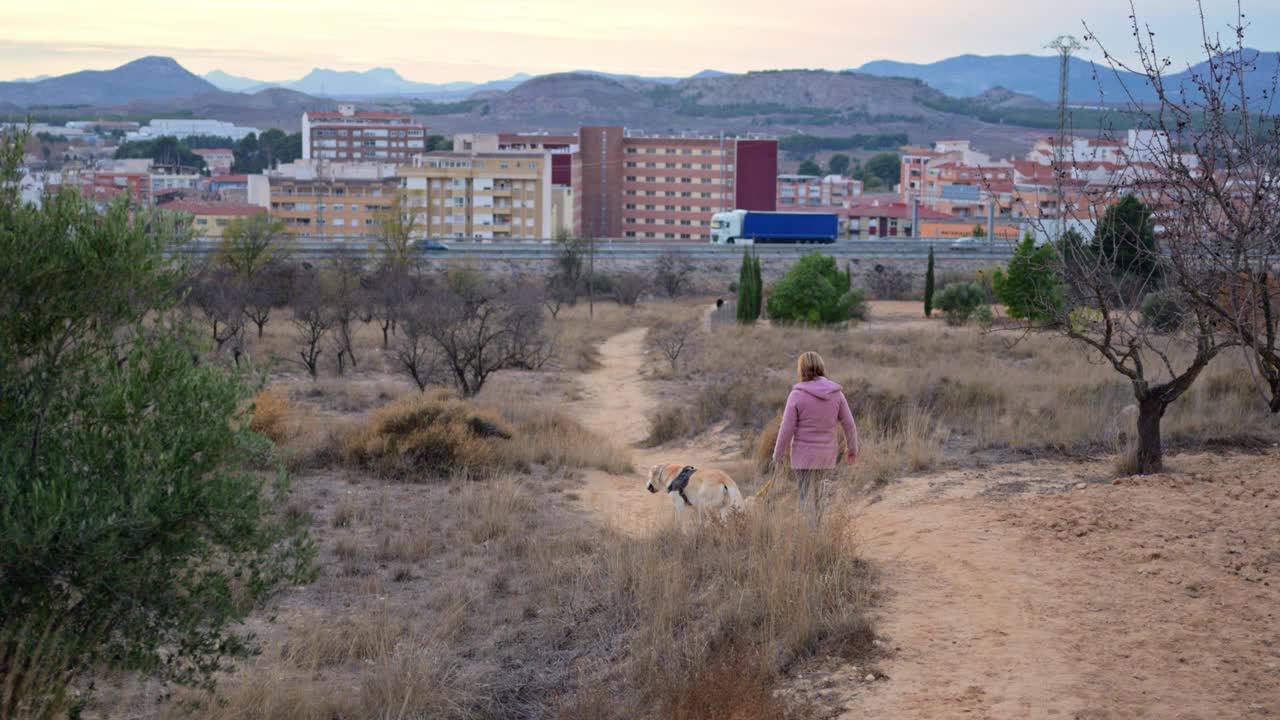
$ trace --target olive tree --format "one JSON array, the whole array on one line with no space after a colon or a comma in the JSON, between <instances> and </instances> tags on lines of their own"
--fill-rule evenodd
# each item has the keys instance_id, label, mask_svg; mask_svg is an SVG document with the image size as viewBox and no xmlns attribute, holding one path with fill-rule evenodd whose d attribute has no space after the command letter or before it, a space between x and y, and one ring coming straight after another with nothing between
<instances>
[{"instance_id":1,"label":"olive tree","mask_svg":"<svg viewBox=\"0 0 1280 720\"><path fill-rule=\"evenodd\" d=\"M51 716L71 711L69 689L90 669L130 670L171 682L207 686L232 659L250 654L253 643L239 622L275 588L309 577L310 547L299 524L278 511L287 489L286 477L257 471L269 458L270 442L248 430L245 414L250 387L247 376L215 363L192 362L202 345L176 311L182 277L165 253L190 233L184 222L171 215L131 209L122 199L100 212L80 195L67 189L36 207L22 202L15 189L22 144L20 137L0 140L0 339L0 598L0 717Z\"/></svg>"}]
</instances>

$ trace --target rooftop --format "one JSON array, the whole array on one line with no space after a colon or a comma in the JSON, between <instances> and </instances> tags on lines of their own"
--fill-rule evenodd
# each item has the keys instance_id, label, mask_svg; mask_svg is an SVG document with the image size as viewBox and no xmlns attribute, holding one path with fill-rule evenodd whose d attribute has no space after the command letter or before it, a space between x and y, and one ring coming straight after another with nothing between
<instances>
[{"instance_id":1,"label":"rooftop","mask_svg":"<svg viewBox=\"0 0 1280 720\"><path fill-rule=\"evenodd\" d=\"M182 200L179 200L159 205L160 209L176 212L188 213L194 215L243 216L266 214L267 209L261 206L248 204L230 204Z\"/></svg>"}]
</instances>

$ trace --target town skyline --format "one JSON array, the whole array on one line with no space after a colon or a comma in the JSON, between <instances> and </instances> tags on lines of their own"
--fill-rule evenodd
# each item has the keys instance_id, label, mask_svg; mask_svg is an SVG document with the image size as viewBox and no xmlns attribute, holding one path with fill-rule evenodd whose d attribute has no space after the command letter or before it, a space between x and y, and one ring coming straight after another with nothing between
<instances>
[{"instance_id":1,"label":"town skyline","mask_svg":"<svg viewBox=\"0 0 1280 720\"><path fill-rule=\"evenodd\" d=\"M373 0L358 7L318 0L278 2L267 7L238 0L172 14L152 0L121 3L105 18L86 0L64 0L14 14L0 34L0 79L16 79L114 67L145 55L170 55L199 75L215 70L266 82L294 81L317 67L352 72L386 66L417 82L486 82L526 73L533 75L577 70L656 76L686 76L708 69L730 72L803 67L841 70L876 60L928 63L959 55L1048 54L1043 45L1058 34L1084 35L1085 22L1113 52L1126 59L1133 43L1127 24L1128 10L1106 0L1082 0L1067 7L1033 7L1036 3L990 0L979 14L939 0L911 0L887 8L881 2L820 0L799 13L778 17L776 6L754 0L740 3L712 0L691 9L674 0L657 0L642 17L625 8L589 6L576 0L546 0L534 12L515 0L497 0L460 7L403 7L385 0ZM1138 15L1154 28L1161 51L1178 69L1201 58L1198 26L1185 20L1192 2L1138 1ZM1245 5L1250 38L1265 38L1280 31L1280 9ZM1225 36L1236 5L1228 0L1206 0L1207 26ZM1095 44L1089 42L1081 57L1094 60L1102 58ZM198 27L198 41L182 41Z\"/></svg>"}]
</instances>

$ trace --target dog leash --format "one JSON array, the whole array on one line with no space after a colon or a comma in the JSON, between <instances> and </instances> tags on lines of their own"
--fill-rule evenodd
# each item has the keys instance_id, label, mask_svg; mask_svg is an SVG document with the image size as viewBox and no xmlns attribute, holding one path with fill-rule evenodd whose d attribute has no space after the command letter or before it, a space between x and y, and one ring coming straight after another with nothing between
<instances>
[{"instance_id":1,"label":"dog leash","mask_svg":"<svg viewBox=\"0 0 1280 720\"><path fill-rule=\"evenodd\" d=\"M776 479L777 474L773 473L762 489L756 493L755 497L760 498L765 498L772 487Z\"/></svg>"}]
</instances>

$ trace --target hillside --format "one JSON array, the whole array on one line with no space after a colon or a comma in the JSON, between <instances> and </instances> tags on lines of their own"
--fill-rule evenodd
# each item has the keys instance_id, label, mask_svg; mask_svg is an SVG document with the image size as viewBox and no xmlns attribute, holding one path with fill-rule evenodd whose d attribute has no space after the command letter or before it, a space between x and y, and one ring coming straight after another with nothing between
<instances>
[{"instance_id":1,"label":"hillside","mask_svg":"<svg viewBox=\"0 0 1280 720\"><path fill-rule=\"evenodd\" d=\"M469 102L445 104L417 103L411 106L435 133L529 130L572 131L580 125L607 124L651 132L758 133L781 136L801 134L830 137L904 133L914 142L928 142L948 135L983 136L987 148L998 154L1023 152L1038 133L1007 126L986 134L992 126L968 113L940 109L950 98L916 80L868 76L859 73L799 70L703 76L662 85L633 78L613 78L594 74L568 73L536 77L510 90L472 94Z\"/></svg>"},{"instance_id":2,"label":"hillside","mask_svg":"<svg viewBox=\"0 0 1280 720\"><path fill-rule=\"evenodd\" d=\"M0 101L24 107L35 105L97 105L127 103L134 100L184 97L218 90L214 85L188 71L171 58L151 56L139 59L108 71L83 71L32 82L0 82Z\"/></svg>"}]
</instances>

